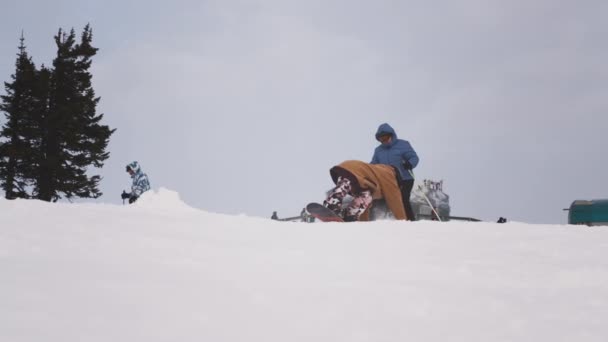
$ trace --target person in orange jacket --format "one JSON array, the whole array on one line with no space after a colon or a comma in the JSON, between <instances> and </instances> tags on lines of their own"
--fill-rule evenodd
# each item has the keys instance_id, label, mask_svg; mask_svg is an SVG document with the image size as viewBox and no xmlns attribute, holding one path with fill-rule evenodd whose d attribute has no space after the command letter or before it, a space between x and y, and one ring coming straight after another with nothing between
<instances>
[{"instance_id":1,"label":"person in orange jacket","mask_svg":"<svg viewBox=\"0 0 608 342\"><path fill-rule=\"evenodd\" d=\"M371 164L355 160L347 160L331 168L330 173L332 179L336 185L333 189L329 191L323 205L330 209L343 218L345 222L356 221L367 221L369 218L369 210L372 200L383 198L386 202L387 206L397 220L406 220L407 216L403 205L400 187L397 182L396 171L392 166L381 164ZM353 196L353 200L346 208L342 209L342 204L344 197L348 194Z\"/></svg>"}]
</instances>

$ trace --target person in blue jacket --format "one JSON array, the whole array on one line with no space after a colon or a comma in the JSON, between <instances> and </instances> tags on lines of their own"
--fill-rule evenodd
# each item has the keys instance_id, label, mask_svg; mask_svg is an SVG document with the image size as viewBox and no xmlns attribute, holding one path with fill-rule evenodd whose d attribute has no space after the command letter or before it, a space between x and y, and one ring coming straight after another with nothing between
<instances>
[{"instance_id":1,"label":"person in blue jacket","mask_svg":"<svg viewBox=\"0 0 608 342\"><path fill-rule=\"evenodd\" d=\"M142 171L140 166L138 162L134 161L126 166L126 170L132 178L132 185L130 194L125 191L124 190L121 196L123 200L125 199L129 199L129 204L134 202L146 191L150 190L150 186L148 176Z\"/></svg>"},{"instance_id":2,"label":"person in blue jacket","mask_svg":"<svg viewBox=\"0 0 608 342\"><path fill-rule=\"evenodd\" d=\"M414 214L410 202L410 197L414 182L412 169L418 165L419 157L409 142L402 139L398 139L396 132L388 123L383 123L378 128L375 137L381 144L375 148L374 154L370 163L373 164L385 164L393 166L398 171L397 176L400 186L402 194L402 198L408 220L414 220Z\"/></svg>"}]
</instances>

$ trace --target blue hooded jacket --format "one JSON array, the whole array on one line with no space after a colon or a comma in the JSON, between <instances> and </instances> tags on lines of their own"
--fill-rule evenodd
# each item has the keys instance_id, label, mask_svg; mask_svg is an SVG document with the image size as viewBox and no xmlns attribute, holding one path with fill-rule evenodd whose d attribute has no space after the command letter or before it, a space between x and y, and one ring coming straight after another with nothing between
<instances>
[{"instance_id":1,"label":"blue hooded jacket","mask_svg":"<svg viewBox=\"0 0 608 342\"><path fill-rule=\"evenodd\" d=\"M392 139L389 145L382 144L375 148L374 154L370 163L373 164L385 164L393 166L397 168L402 180L412 180L413 178L409 171L403 166L403 161L407 161L414 167L418 166L419 158L409 142L398 138L396 133L392 127L387 123L383 123L379 127L375 136L378 141L380 136L384 134L392 134Z\"/></svg>"}]
</instances>

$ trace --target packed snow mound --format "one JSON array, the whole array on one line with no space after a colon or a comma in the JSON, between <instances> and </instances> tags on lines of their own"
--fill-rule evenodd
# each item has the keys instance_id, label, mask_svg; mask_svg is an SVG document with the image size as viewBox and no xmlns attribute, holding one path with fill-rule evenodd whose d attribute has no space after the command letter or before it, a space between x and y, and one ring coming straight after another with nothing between
<instances>
[{"instance_id":1,"label":"packed snow mound","mask_svg":"<svg viewBox=\"0 0 608 342\"><path fill-rule=\"evenodd\" d=\"M415 341L436 342L455 341L607 341L608 330L608 229L571 226L458 222L417 222L395 221L348 223L306 223L214 214L192 208L183 203L175 192L162 189L145 195L133 205L79 204L0 200L0 341L22 342L131 341L235 341L302 342L371 341L378 342Z\"/></svg>"},{"instance_id":2,"label":"packed snow mound","mask_svg":"<svg viewBox=\"0 0 608 342\"><path fill-rule=\"evenodd\" d=\"M136 202L131 205L140 208L152 210L173 211L195 211L196 209L191 207L182 201L178 193L174 191L162 187L157 190L151 189L140 196Z\"/></svg>"}]
</instances>

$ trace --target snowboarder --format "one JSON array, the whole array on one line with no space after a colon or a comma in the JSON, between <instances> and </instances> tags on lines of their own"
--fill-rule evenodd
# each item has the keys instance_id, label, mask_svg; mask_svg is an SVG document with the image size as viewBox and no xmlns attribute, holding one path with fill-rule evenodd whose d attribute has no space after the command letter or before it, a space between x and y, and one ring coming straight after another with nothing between
<instances>
[{"instance_id":1,"label":"snowboarder","mask_svg":"<svg viewBox=\"0 0 608 342\"><path fill-rule=\"evenodd\" d=\"M374 154L370 163L373 164L384 164L392 166L397 170L397 179L400 188L405 211L409 220L414 220L414 215L410 201L410 197L414 182L413 173L410 171L417 166L419 159L417 154L408 141L402 139L398 139L395 131L388 123L384 123L379 126L375 137L381 144L375 148Z\"/></svg>"},{"instance_id":2,"label":"snowboarder","mask_svg":"<svg viewBox=\"0 0 608 342\"><path fill-rule=\"evenodd\" d=\"M365 221L369 220L369 213L367 209L370 207L373 199L379 199L383 198L396 219L401 220L406 220L407 218L402 201L401 193L397 181L395 169L387 165L379 164L374 165L355 160L348 160L330 169L330 174L337 187L330 190L323 205L333 211L347 222L354 221ZM342 201L347 194L353 196L353 200L346 208L342 209Z\"/></svg>"},{"instance_id":3,"label":"snowboarder","mask_svg":"<svg viewBox=\"0 0 608 342\"><path fill-rule=\"evenodd\" d=\"M122 200L128 199L130 204L136 201L142 194L150 189L148 177L141 169L140 164L136 161L134 161L126 166L126 170L129 174L133 180L132 183L131 191L132 192L128 193L124 190L121 196Z\"/></svg>"}]
</instances>

